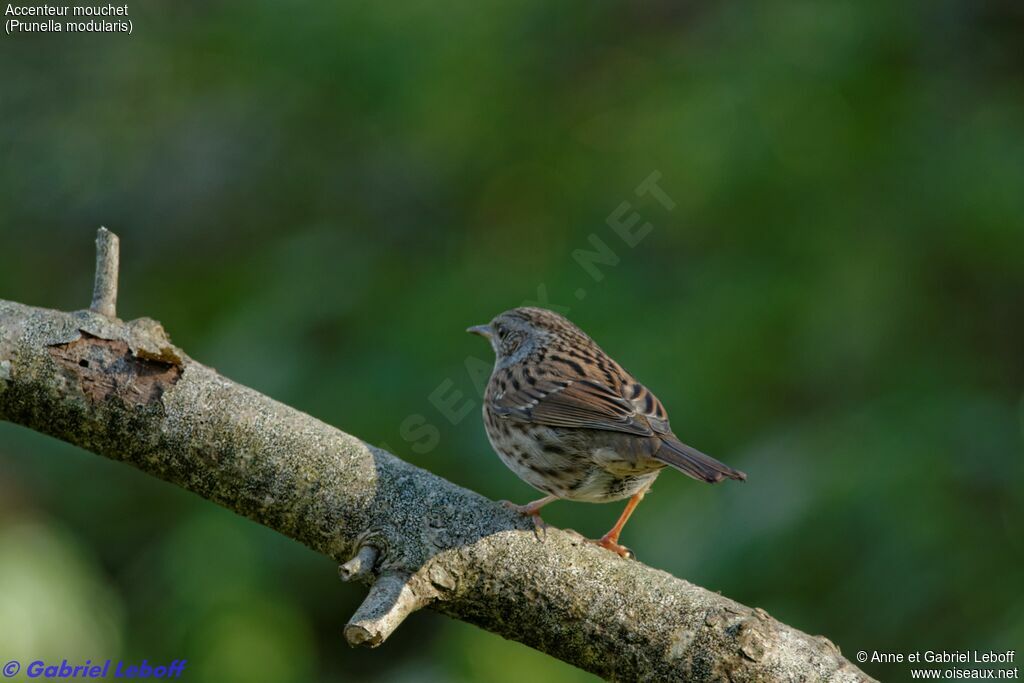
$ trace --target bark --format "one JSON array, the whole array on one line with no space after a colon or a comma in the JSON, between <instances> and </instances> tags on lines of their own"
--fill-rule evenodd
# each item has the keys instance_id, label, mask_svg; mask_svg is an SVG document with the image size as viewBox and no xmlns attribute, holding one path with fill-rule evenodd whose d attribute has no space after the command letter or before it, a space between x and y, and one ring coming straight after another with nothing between
<instances>
[{"instance_id":1,"label":"bark","mask_svg":"<svg viewBox=\"0 0 1024 683\"><path fill-rule=\"evenodd\" d=\"M350 644L377 646L414 610L426 606L535 648L602 677L615 680L760 681L871 681L826 638L807 635L767 615L636 561L624 560L567 532L551 528L542 539L534 534L532 524L484 497L449 482L324 423L225 378L172 345L160 324L147 318L126 322L95 311L58 312L0 300L0 418L53 436L171 482L293 538L341 563L341 577L371 583L370 594L344 630Z\"/></svg>"}]
</instances>

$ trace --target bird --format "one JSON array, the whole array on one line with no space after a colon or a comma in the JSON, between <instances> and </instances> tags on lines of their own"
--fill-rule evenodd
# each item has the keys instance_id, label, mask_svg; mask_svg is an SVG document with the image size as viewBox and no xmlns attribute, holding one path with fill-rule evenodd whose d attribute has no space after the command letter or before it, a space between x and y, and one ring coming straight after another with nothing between
<instances>
[{"instance_id":1,"label":"bird","mask_svg":"<svg viewBox=\"0 0 1024 683\"><path fill-rule=\"evenodd\" d=\"M556 500L604 503L629 499L616 524L600 538L588 540L623 557L634 557L630 549L618 543L623 527L662 470L669 466L701 482L716 483L726 479L745 481L747 475L682 442L672 431L666 410L657 397L598 346L587 334L561 314L539 307L517 307L499 314L486 324L469 327L466 331L487 338L495 353L495 364L486 386L482 410L486 435L502 462L528 484L547 495L524 506L502 501L507 507L532 518L538 529L547 528L540 516L541 508Z\"/></svg>"}]
</instances>

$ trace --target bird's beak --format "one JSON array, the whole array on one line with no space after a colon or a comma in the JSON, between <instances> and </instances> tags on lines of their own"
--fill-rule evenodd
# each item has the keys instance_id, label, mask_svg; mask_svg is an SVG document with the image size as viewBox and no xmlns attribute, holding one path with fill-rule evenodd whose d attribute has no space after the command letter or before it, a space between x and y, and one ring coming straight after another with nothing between
<instances>
[{"instance_id":1,"label":"bird's beak","mask_svg":"<svg viewBox=\"0 0 1024 683\"><path fill-rule=\"evenodd\" d=\"M488 339L492 338L492 332L490 326L485 324L486 325L478 325L467 328L467 332L479 335Z\"/></svg>"}]
</instances>

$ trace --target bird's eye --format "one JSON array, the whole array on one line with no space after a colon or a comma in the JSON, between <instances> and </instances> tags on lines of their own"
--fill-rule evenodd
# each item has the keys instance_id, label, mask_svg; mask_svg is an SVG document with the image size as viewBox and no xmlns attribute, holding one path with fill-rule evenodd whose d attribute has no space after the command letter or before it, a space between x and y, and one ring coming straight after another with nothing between
<instances>
[{"instance_id":1,"label":"bird's eye","mask_svg":"<svg viewBox=\"0 0 1024 683\"><path fill-rule=\"evenodd\" d=\"M507 329L503 326L497 326L496 331L499 339L504 339L507 334Z\"/></svg>"}]
</instances>

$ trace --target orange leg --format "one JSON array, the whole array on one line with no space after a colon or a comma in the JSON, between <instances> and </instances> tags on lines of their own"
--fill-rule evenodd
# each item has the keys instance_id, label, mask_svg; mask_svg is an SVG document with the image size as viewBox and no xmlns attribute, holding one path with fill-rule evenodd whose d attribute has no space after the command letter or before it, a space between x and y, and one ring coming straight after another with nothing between
<instances>
[{"instance_id":1,"label":"orange leg","mask_svg":"<svg viewBox=\"0 0 1024 683\"><path fill-rule=\"evenodd\" d=\"M612 529L599 539L593 542L602 547L615 552L622 557L632 556L632 552L626 547L617 543L622 530L631 515L646 493L646 489L632 496L628 502L620 517Z\"/></svg>"},{"instance_id":2,"label":"orange leg","mask_svg":"<svg viewBox=\"0 0 1024 683\"><path fill-rule=\"evenodd\" d=\"M500 501L505 507L516 512L523 515L532 517L536 530L540 531L545 529L547 525L543 521L540 516L540 509L546 505L558 499L558 496L550 495L540 499L536 500L524 505L518 505L506 500Z\"/></svg>"}]
</instances>

